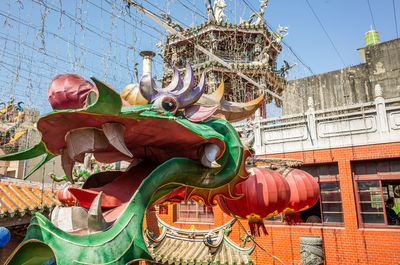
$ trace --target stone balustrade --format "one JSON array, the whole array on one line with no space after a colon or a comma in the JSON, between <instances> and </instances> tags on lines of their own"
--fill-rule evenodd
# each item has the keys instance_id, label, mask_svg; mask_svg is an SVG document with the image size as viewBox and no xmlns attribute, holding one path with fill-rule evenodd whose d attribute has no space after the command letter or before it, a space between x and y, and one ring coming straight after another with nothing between
<instances>
[{"instance_id":1,"label":"stone balustrade","mask_svg":"<svg viewBox=\"0 0 400 265\"><path fill-rule=\"evenodd\" d=\"M255 142L254 147L257 155L293 152L311 150L343 147L398 142L400 141L400 98L384 99L382 91L379 84L375 86L375 101L323 110L314 110L312 97L308 101L308 110L304 113L267 119L262 119L256 115L256 120L248 122L236 124L235 127L243 134L253 131L255 135Z\"/></svg>"}]
</instances>

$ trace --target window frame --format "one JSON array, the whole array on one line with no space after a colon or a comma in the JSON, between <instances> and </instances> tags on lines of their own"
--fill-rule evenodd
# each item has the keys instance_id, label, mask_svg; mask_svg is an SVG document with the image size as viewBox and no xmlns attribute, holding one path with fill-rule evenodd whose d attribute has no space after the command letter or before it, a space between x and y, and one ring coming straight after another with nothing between
<instances>
[{"instance_id":1,"label":"window frame","mask_svg":"<svg viewBox=\"0 0 400 265\"><path fill-rule=\"evenodd\" d=\"M339 176L339 172L336 176L331 175L324 177L321 178L320 175L317 177L313 177L318 179L318 183L320 187L320 200L319 198L321 217L320 215L321 221L321 223L313 223L315 224L319 224L325 226L344 226L343 202L342 195L342 190ZM323 209L323 203L321 193L321 188L320 184L322 183L338 183L339 188L339 192L341 200L339 201L327 201L324 203L338 203L340 202L342 210L341 212L325 211ZM331 214L341 214L342 216L343 222L325 222L324 219L324 213Z\"/></svg>"},{"instance_id":2,"label":"window frame","mask_svg":"<svg viewBox=\"0 0 400 265\"><path fill-rule=\"evenodd\" d=\"M396 162L400 162L400 159L395 159L370 160L358 161L352 161L352 177L354 190L355 200L357 212L357 218L358 224L360 228L374 228L395 229L400 229L400 225L389 225L387 220L386 207L384 196L382 181L393 180L398 180L400 183L400 173L384 173L380 172L379 167L379 163L389 162L393 161ZM374 223L363 223L362 218L362 214L368 214L368 212L362 212L361 209L358 182L361 181L379 181L379 189L381 200L384 218L384 224ZM356 174L355 167L359 164L363 163L367 164L370 163L375 163L376 174ZM372 211L371 214L375 214Z\"/></svg>"},{"instance_id":3,"label":"window frame","mask_svg":"<svg viewBox=\"0 0 400 265\"><path fill-rule=\"evenodd\" d=\"M303 170L312 175L314 179L316 179L320 188L320 197L317 203L319 204L320 210L320 215L321 223L307 223L305 222L299 223L296 225L305 226L331 227L344 227L343 201L342 196L342 190L340 181L338 163L334 162L335 163L311 164L303 165L303 167L299 167L300 170ZM339 192L341 199L340 204L341 202L342 210L341 212L337 212L323 211L323 203L321 199L321 188L320 183L335 183L337 182L339 186ZM343 222L324 222L324 213L335 214L342 214ZM337 171L337 175L323 175L321 178L320 169L325 166L327 167L331 166L335 166ZM280 219L272 221L273 220L266 220L263 222L267 225L289 225L283 222L282 217ZM308 172L305 168L312 168L310 167L316 168L317 171L319 176L315 176ZM339 203L339 201L328 201L334 203Z\"/></svg>"},{"instance_id":4,"label":"window frame","mask_svg":"<svg viewBox=\"0 0 400 265\"><path fill-rule=\"evenodd\" d=\"M208 207L202 204L192 200L187 201L189 202L193 202L196 206L196 210L194 212L196 213L196 217L192 218L185 218L180 216L181 206L183 204L185 204L183 200L179 203L173 205L173 219L174 223L184 223L205 224L214 224L215 221L214 210L212 207ZM207 214L212 216L208 218L205 218L199 217L199 213L204 211L204 207L211 208L212 212Z\"/></svg>"}]
</instances>

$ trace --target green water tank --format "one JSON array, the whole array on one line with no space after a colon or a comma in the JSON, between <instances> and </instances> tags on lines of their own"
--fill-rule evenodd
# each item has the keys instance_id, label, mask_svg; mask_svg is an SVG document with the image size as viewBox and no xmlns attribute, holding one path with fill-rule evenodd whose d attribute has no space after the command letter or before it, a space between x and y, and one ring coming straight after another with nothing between
<instances>
[{"instance_id":1,"label":"green water tank","mask_svg":"<svg viewBox=\"0 0 400 265\"><path fill-rule=\"evenodd\" d=\"M378 31L374 30L369 30L371 31L366 32L364 38L365 36L365 40L366 46L369 46L380 43Z\"/></svg>"}]
</instances>

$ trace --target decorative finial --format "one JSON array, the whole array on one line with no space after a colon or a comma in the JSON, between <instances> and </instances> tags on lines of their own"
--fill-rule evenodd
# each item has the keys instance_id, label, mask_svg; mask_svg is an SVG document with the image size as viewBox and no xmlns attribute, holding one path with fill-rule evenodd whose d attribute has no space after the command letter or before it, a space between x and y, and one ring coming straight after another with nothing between
<instances>
[{"instance_id":1,"label":"decorative finial","mask_svg":"<svg viewBox=\"0 0 400 265\"><path fill-rule=\"evenodd\" d=\"M307 102L309 110L310 109L314 107L314 104L313 97L309 96L311 97L308 97L308 101Z\"/></svg>"},{"instance_id":2,"label":"decorative finial","mask_svg":"<svg viewBox=\"0 0 400 265\"><path fill-rule=\"evenodd\" d=\"M376 84L375 87L375 97L383 97L383 90L381 86L379 85L381 84Z\"/></svg>"}]
</instances>

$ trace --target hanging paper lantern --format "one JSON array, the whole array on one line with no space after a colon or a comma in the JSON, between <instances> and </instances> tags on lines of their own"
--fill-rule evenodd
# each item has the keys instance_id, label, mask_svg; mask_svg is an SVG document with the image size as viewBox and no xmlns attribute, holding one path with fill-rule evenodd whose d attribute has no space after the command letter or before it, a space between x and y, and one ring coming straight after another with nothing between
<instances>
[{"instance_id":1,"label":"hanging paper lantern","mask_svg":"<svg viewBox=\"0 0 400 265\"><path fill-rule=\"evenodd\" d=\"M84 79L78 75L74 74L65 74L56 76L53 80L48 91L48 98L51 105L54 110L67 109L78 109L83 107L89 92L93 90L97 92L97 88L88 81Z\"/></svg>"},{"instance_id":2,"label":"hanging paper lantern","mask_svg":"<svg viewBox=\"0 0 400 265\"><path fill-rule=\"evenodd\" d=\"M6 245L10 240L11 237L10 232L7 228L3 227L0 227L0 247L2 247Z\"/></svg>"},{"instance_id":3,"label":"hanging paper lantern","mask_svg":"<svg viewBox=\"0 0 400 265\"><path fill-rule=\"evenodd\" d=\"M68 206L73 206L77 204L77 201L75 197L68 189L68 187L66 187L58 192L58 200L62 203Z\"/></svg>"},{"instance_id":4,"label":"hanging paper lantern","mask_svg":"<svg viewBox=\"0 0 400 265\"><path fill-rule=\"evenodd\" d=\"M292 223L301 222L298 212L303 211L310 208L315 205L318 200L320 195L320 191L319 186L317 182L313 176L308 173L304 171L299 169L287 168L287 169L279 171L285 178L288 183L290 187L290 199L287 207L284 211L284 218L288 223Z\"/></svg>"},{"instance_id":5,"label":"hanging paper lantern","mask_svg":"<svg viewBox=\"0 0 400 265\"><path fill-rule=\"evenodd\" d=\"M254 235L260 235L259 229L262 228L264 234L268 234L263 224L263 220L277 215L286 208L290 197L290 189L286 180L277 172L269 169L256 167L250 170L252 174L250 176L246 181L236 185L235 190L236 194L243 194L242 198L235 200L228 200L218 195L217 200L218 204L225 213L248 220L251 232Z\"/></svg>"}]
</instances>

